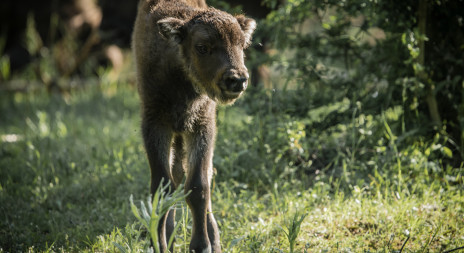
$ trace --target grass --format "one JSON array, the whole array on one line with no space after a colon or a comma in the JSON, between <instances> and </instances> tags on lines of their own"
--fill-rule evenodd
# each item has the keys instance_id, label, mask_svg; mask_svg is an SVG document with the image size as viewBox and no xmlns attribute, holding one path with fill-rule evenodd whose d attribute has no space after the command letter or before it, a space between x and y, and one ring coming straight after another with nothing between
<instances>
[{"instance_id":1,"label":"grass","mask_svg":"<svg viewBox=\"0 0 464 253\"><path fill-rule=\"evenodd\" d=\"M220 228L224 252L442 252L464 246L464 206L463 167L449 164L443 137L409 139L410 133L397 130L401 122L401 110L397 108L386 109L382 115L372 115L346 100L327 107L313 110L318 115L294 112L291 104L297 104L298 94L265 94L252 91L234 106L221 108L218 112L218 136L214 161L216 171L213 191L213 209ZM65 96L49 94L41 91L34 93L0 93L0 252L120 252L118 245L128 252L144 252L149 244L149 236L132 213L129 198L132 194L136 203L147 199L149 186L148 167L140 135L138 103L135 87L112 83L90 86ZM175 252L187 252L192 222L185 204L180 204L177 219L181 223L175 242ZM338 119L321 127L333 117Z\"/></svg>"}]
</instances>

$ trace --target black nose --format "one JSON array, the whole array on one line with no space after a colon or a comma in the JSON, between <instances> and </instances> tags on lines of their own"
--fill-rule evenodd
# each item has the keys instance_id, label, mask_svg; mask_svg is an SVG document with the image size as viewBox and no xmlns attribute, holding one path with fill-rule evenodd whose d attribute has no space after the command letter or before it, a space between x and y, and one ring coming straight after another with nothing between
<instances>
[{"instance_id":1,"label":"black nose","mask_svg":"<svg viewBox=\"0 0 464 253\"><path fill-rule=\"evenodd\" d=\"M228 77L225 81L226 86L227 90L234 92L239 92L244 91L247 87L247 78L245 77Z\"/></svg>"}]
</instances>

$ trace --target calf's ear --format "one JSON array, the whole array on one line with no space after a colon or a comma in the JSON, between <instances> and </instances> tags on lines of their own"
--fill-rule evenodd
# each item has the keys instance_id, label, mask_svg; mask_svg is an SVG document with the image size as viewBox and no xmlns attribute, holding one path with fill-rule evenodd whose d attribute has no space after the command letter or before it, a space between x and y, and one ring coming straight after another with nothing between
<instances>
[{"instance_id":1,"label":"calf's ear","mask_svg":"<svg viewBox=\"0 0 464 253\"><path fill-rule=\"evenodd\" d=\"M245 17L244 15L239 15L235 17L240 25L245 37L245 48L249 46L251 43L252 34L256 28L256 22L254 19Z\"/></svg>"},{"instance_id":2,"label":"calf's ear","mask_svg":"<svg viewBox=\"0 0 464 253\"><path fill-rule=\"evenodd\" d=\"M183 36L183 29L184 21L181 20L176 18L175 18L170 17L159 20L157 23L159 30L159 31L163 38L170 40L172 40L178 43L182 42Z\"/></svg>"}]
</instances>

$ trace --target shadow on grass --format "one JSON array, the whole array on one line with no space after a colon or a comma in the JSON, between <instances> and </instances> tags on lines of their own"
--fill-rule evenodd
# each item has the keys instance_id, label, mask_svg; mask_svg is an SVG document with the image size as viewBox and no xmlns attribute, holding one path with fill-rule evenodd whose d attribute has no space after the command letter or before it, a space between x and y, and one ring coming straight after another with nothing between
<instances>
[{"instance_id":1,"label":"shadow on grass","mask_svg":"<svg viewBox=\"0 0 464 253\"><path fill-rule=\"evenodd\" d=\"M50 95L46 93L26 94L4 94L0 96L0 134L2 138L0 148L0 216L0 248L7 251L23 251L32 246L39 249L52 245L76 249L94 240L97 235L110 232L115 226L122 227L133 220L129 207L128 197L131 193L144 198L148 192L148 169L138 130L138 102L135 89L121 88L111 96L106 96L97 89L77 92L69 97ZM17 136L13 141L4 136Z\"/></svg>"}]
</instances>

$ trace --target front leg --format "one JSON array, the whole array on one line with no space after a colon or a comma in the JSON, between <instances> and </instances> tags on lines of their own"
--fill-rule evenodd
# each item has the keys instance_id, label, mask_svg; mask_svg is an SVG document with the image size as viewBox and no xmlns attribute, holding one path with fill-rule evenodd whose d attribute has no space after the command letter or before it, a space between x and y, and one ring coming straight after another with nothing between
<instances>
[{"instance_id":1,"label":"front leg","mask_svg":"<svg viewBox=\"0 0 464 253\"><path fill-rule=\"evenodd\" d=\"M188 156L188 166L187 177L185 185L185 191L191 191L186 200L191 210L193 218L193 222L192 239L190 245L190 252L202 253L221 252L217 225L210 211L210 190L212 170L212 162L215 133L214 123L185 136L186 145ZM215 236L209 236L209 232L213 232Z\"/></svg>"},{"instance_id":2,"label":"front leg","mask_svg":"<svg viewBox=\"0 0 464 253\"><path fill-rule=\"evenodd\" d=\"M209 204L207 218L207 226L209 239L212 247L212 252L219 253L223 251L221 251L220 240L219 231L216 220L215 219L212 211L211 200L210 198Z\"/></svg>"},{"instance_id":3,"label":"front leg","mask_svg":"<svg viewBox=\"0 0 464 253\"><path fill-rule=\"evenodd\" d=\"M143 138L151 171L151 187L150 192L153 197L160 184L162 179L164 184L169 183L170 175L170 161L169 163L172 137L172 132L167 128L158 125L155 121L151 121L145 116L142 122L142 130ZM175 212L169 212L162 218L158 228L159 241L157 242L161 252L168 252L167 243L171 231L174 225L174 220ZM175 186L171 184L171 188Z\"/></svg>"}]
</instances>

